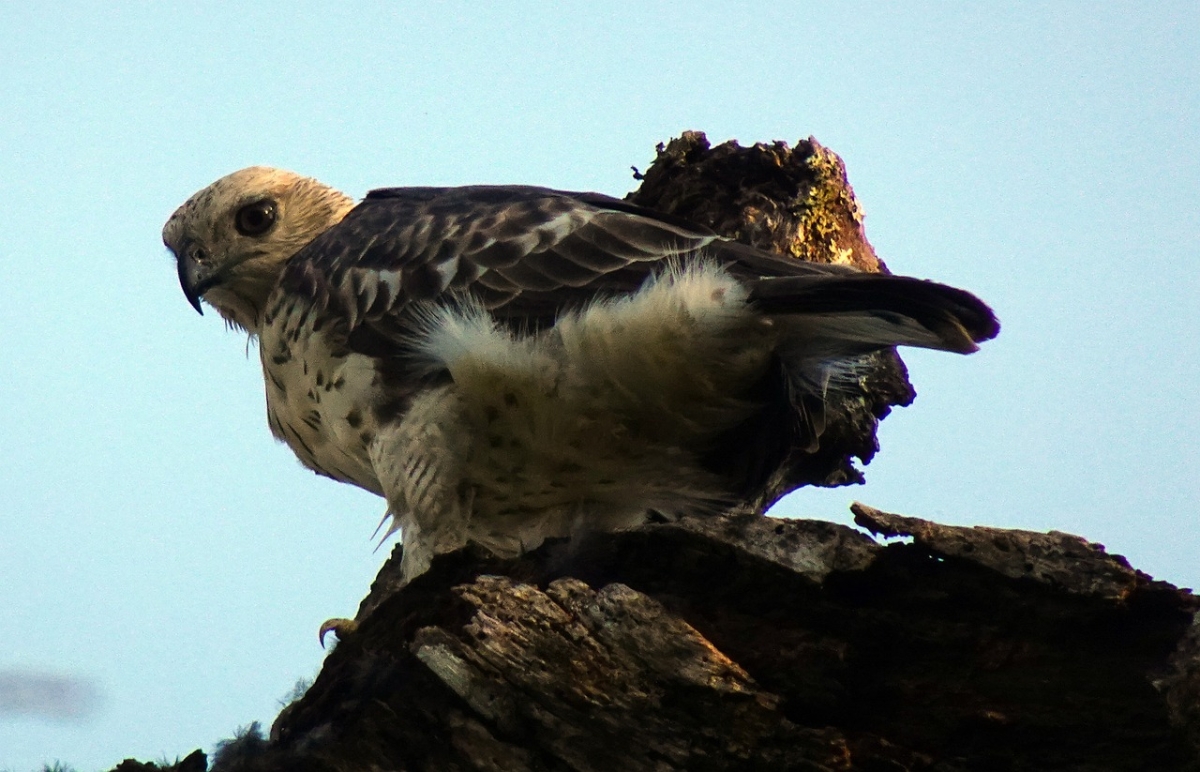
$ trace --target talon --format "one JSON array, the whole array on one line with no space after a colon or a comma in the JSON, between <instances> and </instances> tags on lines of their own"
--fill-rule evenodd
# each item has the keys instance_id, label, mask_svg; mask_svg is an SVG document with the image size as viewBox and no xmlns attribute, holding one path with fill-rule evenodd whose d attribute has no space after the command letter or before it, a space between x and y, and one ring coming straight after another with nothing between
<instances>
[{"instance_id":1,"label":"talon","mask_svg":"<svg viewBox=\"0 0 1200 772\"><path fill-rule=\"evenodd\" d=\"M325 636L331 631L335 633L339 641L345 640L348 636L356 631L358 625L356 621L352 619L340 618L334 618L326 621L321 625L319 632L319 638L322 648L325 648Z\"/></svg>"}]
</instances>

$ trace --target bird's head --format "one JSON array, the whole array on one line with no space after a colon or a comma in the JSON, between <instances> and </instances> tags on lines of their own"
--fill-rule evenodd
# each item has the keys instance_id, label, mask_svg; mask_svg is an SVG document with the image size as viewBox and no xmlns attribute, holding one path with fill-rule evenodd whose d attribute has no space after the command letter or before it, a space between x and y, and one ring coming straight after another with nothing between
<instances>
[{"instance_id":1,"label":"bird's head","mask_svg":"<svg viewBox=\"0 0 1200 772\"><path fill-rule=\"evenodd\" d=\"M311 178L267 167L250 167L225 176L192 196L169 218L163 229L163 241L176 258L180 284L189 302L202 314L201 299L217 310L229 323L257 334L261 315L286 261L309 242L340 221L355 204L348 196Z\"/></svg>"}]
</instances>

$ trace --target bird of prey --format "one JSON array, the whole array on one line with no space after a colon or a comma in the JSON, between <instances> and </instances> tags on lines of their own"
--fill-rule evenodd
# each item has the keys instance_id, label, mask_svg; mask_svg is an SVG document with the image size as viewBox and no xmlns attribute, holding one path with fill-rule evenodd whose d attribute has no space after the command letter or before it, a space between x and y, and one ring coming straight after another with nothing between
<instances>
[{"instance_id":1,"label":"bird of prey","mask_svg":"<svg viewBox=\"0 0 1200 772\"><path fill-rule=\"evenodd\" d=\"M426 570L433 556L475 542L504 557L522 553L550 537L637 525L647 518L718 512L761 491L789 452L812 450L820 443L822 399L854 375L864 354L902 344L968 354L999 331L989 307L968 292L924 280L808 263L767 253L718 236L706 228L602 195L520 186L422 187L374 189L360 203L313 179L263 166L230 173L194 195L168 219L162 238L175 257L183 294L202 314L202 301L259 342L270 428L313 471L385 497L391 532L400 531L406 581Z\"/></svg>"}]
</instances>

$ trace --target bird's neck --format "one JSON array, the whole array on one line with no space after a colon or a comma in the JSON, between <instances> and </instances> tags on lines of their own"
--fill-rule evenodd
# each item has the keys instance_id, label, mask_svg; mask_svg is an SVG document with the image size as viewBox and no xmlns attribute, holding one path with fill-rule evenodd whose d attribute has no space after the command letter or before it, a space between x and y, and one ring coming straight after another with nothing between
<instances>
[{"instance_id":1,"label":"bird's neck","mask_svg":"<svg viewBox=\"0 0 1200 772\"><path fill-rule=\"evenodd\" d=\"M278 281L283 268L283 263L277 263L272 270L265 267L256 270L254 266L247 266L247 270L240 272L236 280L228 282L212 289L205 295L205 299L229 325L246 331L256 337L261 331L264 312L270 295Z\"/></svg>"},{"instance_id":2,"label":"bird's neck","mask_svg":"<svg viewBox=\"0 0 1200 772\"><path fill-rule=\"evenodd\" d=\"M354 200L337 190L323 186L304 197L304 208L292 212L290 227L287 233L277 237L270 252L239 264L233 277L210 290L204 297L230 325L243 329L255 336L260 334L270 296L278 283L288 261L292 256L331 227L339 223L355 205Z\"/></svg>"}]
</instances>

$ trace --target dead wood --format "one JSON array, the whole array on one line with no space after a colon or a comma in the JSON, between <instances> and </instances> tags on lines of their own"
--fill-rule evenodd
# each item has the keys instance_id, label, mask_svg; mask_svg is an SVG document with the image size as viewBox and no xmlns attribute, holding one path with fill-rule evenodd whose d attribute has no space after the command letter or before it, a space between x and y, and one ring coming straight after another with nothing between
<instances>
[{"instance_id":1,"label":"dead wood","mask_svg":"<svg viewBox=\"0 0 1200 772\"><path fill-rule=\"evenodd\" d=\"M655 525L551 545L509 562L469 550L439 558L430 572L382 602L330 656L319 679L276 725L276 739L259 754L229 769L566 770L1196 770L1196 695L1195 596L1137 572L1098 546L1069 535L944 526L857 506L859 522L881 534L912 536L912 542L881 545L855 529L827 523L744 516Z\"/></svg>"}]
</instances>

